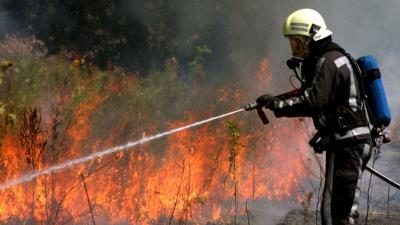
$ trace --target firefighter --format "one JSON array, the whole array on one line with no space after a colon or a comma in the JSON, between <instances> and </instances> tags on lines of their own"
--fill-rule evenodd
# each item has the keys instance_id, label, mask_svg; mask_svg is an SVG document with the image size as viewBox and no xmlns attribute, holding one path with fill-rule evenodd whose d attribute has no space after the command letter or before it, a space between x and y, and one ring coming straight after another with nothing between
<instances>
[{"instance_id":1,"label":"firefighter","mask_svg":"<svg viewBox=\"0 0 400 225\"><path fill-rule=\"evenodd\" d=\"M327 27L322 16L317 11L310 9L301 9L290 14L284 23L283 32L284 37L288 38L293 57L301 62L301 77L303 81L303 87L295 94L279 95L286 97L280 98L267 94L257 97L257 103L268 108L273 111L276 117L312 117L317 133L310 143L317 153L326 152L326 159L325 182L321 212L322 224L327 225L357 224L361 180L363 171L371 155L372 147L372 142L366 110L360 94L361 90L358 84L357 75L357 66L351 58L341 47L332 41L332 33Z\"/></svg>"}]
</instances>

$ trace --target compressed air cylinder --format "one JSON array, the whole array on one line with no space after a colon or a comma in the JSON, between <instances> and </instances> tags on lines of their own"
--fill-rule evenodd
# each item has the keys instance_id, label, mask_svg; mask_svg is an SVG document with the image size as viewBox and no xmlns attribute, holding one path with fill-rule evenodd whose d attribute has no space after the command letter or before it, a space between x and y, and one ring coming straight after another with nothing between
<instances>
[{"instance_id":1,"label":"compressed air cylinder","mask_svg":"<svg viewBox=\"0 0 400 225\"><path fill-rule=\"evenodd\" d=\"M363 56L357 59L357 62L365 75L364 80L365 91L368 97L367 101L368 101L369 110L373 117L371 121L373 125L379 127L383 126L387 127L390 123L391 119L391 115L390 110L387 99L385 93L377 60L374 56L368 55L367 56Z\"/></svg>"}]
</instances>

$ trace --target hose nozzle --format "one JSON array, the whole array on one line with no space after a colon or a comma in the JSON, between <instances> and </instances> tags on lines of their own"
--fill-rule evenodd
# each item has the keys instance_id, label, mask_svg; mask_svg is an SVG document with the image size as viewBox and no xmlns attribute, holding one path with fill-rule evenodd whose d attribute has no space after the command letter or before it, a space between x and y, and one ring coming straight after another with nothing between
<instances>
[{"instance_id":1,"label":"hose nozzle","mask_svg":"<svg viewBox=\"0 0 400 225\"><path fill-rule=\"evenodd\" d=\"M244 108L246 111L250 111L260 108L260 106L256 103L252 103L254 104L246 104L244 107Z\"/></svg>"},{"instance_id":2,"label":"hose nozzle","mask_svg":"<svg viewBox=\"0 0 400 225\"><path fill-rule=\"evenodd\" d=\"M256 104L258 103L254 103L252 104L248 104L244 106L244 109L247 111L257 110L257 112L259 116L263 123L264 124L268 124L269 122L268 118L267 117L262 109L262 105Z\"/></svg>"}]
</instances>

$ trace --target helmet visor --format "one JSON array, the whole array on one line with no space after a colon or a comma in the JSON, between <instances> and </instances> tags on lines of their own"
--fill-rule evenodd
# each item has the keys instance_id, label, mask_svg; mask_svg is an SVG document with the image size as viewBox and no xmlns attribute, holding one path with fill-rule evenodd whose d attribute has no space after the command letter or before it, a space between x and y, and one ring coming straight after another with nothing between
<instances>
[{"instance_id":1,"label":"helmet visor","mask_svg":"<svg viewBox=\"0 0 400 225\"><path fill-rule=\"evenodd\" d=\"M289 37L288 40L289 38L290 47L293 55L297 55L298 54L304 50L304 44L302 39L298 37Z\"/></svg>"}]
</instances>

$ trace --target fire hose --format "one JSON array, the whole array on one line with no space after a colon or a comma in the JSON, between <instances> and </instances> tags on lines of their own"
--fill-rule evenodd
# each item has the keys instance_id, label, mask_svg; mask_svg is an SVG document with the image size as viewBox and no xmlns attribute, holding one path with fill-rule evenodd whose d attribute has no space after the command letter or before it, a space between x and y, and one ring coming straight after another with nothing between
<instances>
[{"instance_id":1,"label":"fire hose","mask_svg":"<svg viewBox=\"0 0 400 225\"><path fill-rule=\"evenodd\" d=\"M369 166L368 167L367 165L365 169L375 176L379 178L387 183L400 190L400 184L396 182L392 179L384 175L378 171L373 168Z\"/></svg>"},{"instance_id":2,"label":"fire hose","mask_svg":"<svg viewBox=\"0 0 400 225\"><path fill-rule=\"evenodd\" d=\"M400 184L392 179L384 175L375 169L367 165L365 169L375 176L379 178L385 182L400 190ZM252 104L248 104L244 106L244 109L247 111L257 110L256 111L264 125L269 123L269 120L266 115L262 108L264 107L257 104L258 103L254 103ZM278 96L278 98L280 97L282 96Z\"/></svg>"}]
</instances>

